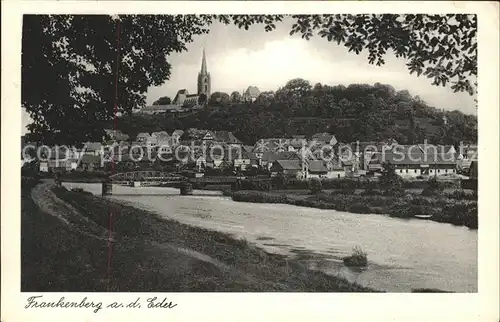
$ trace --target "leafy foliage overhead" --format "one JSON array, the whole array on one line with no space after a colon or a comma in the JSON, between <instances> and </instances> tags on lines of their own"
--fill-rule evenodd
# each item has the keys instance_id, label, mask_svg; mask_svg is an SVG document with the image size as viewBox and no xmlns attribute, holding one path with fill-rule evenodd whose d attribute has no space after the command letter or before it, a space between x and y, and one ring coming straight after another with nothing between
<instances>
[{"instance_id":1,"label":"leafy foliage overhead","mask_svg":"<svg viewBox=\"0 0 500 322\"><path fill-rule=\"evenodd\" d=\"M22 104L33 120L29 128L33 140L42 140L47 143L77 143L89 140L99 140L103 134L103 127L118 112L126 114L137 108L145 105L145 97L148 87L162 85L170 76L172 67L167 60L169 54L186 50L186 44L192 42L196 35L208 33L211 24L217 21L246 29L255 24L263 25L266 31L272 31L286 16L276 15L122 15L118 16L98 15L25 15L23 21L22 58ZM452 90L474 93L477 67L476 15L295 15L286 18L295 20L290 34L299 34L305 39L310 39L314 34L346 46L357 54L367 49L369 62L378 65L384 64L384 56L392 51L396 56L406 59L409 72L427 76L437 85L451 84Z\"/></svg>"}]
</instances>

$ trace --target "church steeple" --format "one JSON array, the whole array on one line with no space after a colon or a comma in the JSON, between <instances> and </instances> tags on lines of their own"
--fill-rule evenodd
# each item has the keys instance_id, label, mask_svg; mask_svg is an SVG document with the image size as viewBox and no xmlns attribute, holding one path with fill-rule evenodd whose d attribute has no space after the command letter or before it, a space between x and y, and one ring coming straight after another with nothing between
<instances>
[{"instance_id":1,"label":"church steeple","mask_svg":"<svg viewBox=\"0 0 500 322\"><path fill-rule=\"evenodd\" d=\"M206 60L205 49L203 49L202 63L201 68L200 74L205 75L207 74L207 67Z\"/></svg>"},{"instance_id":2,"label":"church steeple","mask_svg":"<svg viewBox=\"0 0 500 322\"><path fill-rule=\"evenodd\" d=\"M198 95L205 95L205 100L206 98L207 102L210 97L211 89L211 80L210 73L208 73L206 60L205 49L203 49L203 51L201 69L198 75Z\"/></svg>"}]
</instances>

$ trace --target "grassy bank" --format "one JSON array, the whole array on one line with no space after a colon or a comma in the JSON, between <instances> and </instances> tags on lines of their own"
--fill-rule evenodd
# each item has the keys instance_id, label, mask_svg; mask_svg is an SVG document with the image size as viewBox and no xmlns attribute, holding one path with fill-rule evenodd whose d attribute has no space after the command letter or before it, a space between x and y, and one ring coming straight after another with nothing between
<instances>
[{"instance_id":1,"label":"grassy bank","mask_svg":"<svg viewBox=\"0 0 500 322\"><path fill-rule=\"evenodd\" d=\"M301 262L268 253L230 235L190 226L161 218L152 213L83 193L70 191L62 187L56 187L52 189L59 198L76 208L90 225L107 229L111 221L112 232L114 241L111 245L111 266L108 267L108 242L82 233L78 226L66 224L54 216L41 212L27 193L22 196L22 291L164 291L303 291L326 292L369 292L373 290L351 283L344 279L307 269ZM188 249L187 253L199 254L190 257L178 249ZM111 274L108 281L108 269Z\"/></svg>"},{"instance_id":2,"label":"grassy bank","mask_svg":"<svg viewBox=\"0 0 500 322\"><path fill-rule=\"evenodd\" d=\"M359 195L350 193L328 192L320 192L314 195L304 194L294 194L254 191L238 191L231 194L234 201L262 203L279 203L323 209L329 209L364 214L387 214L393 217L406 218L415 218L419 216L431 216L427 218L434 221L466 226L473 229L477 229L477 201L457 199L462 193L454 193L430 197L408 194L403 197L396 197L376 195Z\"/></svg>"}]
</instances>

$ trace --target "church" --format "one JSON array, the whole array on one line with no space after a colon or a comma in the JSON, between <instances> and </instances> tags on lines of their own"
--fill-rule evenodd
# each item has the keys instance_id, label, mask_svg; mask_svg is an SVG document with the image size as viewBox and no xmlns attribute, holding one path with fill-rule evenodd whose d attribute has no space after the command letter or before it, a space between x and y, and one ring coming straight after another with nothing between
<instances>
[{"instance_id":1,"label":"church","mask_svg":"<svg viewBox=\"0 0 500 322\"><path fill-rule=\"evenodd\" d=\"M177 93L171 104L165 105L154 105L146 107L136 111L136 113L145 114L160 114L168 112L181 112L205 106L211 94L211 77L209 72L208 72L206 60L205 49L203 49L202 59L200 72L198 73L197 86L197 94L189 94L188 89L180 89Z\"/></svg>"},{"instance_id":2,"label":"church","mask_svg":"<svg viewBox=\"0 0 500 322\"><path fill-rule=\"evenodd\" d=\"M208 73L206 60L205 49L203 49L202 62L200 72L198 73L197 86L197 94L189 94L186 89L182 89L178 91L173 101L173 104L179 105L187 107L192 107L197 105L202 106L206 104L210 96L211 92L211 78L210 73Z\"/></svg>"}]
</instances>

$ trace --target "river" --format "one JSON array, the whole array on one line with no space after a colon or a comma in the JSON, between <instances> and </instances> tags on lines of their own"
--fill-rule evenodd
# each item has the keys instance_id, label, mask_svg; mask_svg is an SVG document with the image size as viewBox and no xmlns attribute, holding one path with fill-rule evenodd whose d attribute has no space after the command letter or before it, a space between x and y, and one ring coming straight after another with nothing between
<instances>
[{"instance_id":1,"label":"river","mask_svg":"<svg viewBox=\"0 0 500 322\"><path fill-rule=\"evenodd\" d=\"M477 292L477 230L424 220L404 220L381 215L368 215L301 207L283 204L260 204L236 202L216 191L194 191L194 196L180 196L178 188L142 187L135 188L114 185L111 198L132 203L136 207L152 211L168 218L172 218L183 223L232 234L236 237L245 239L270 252L303 257L311 268L320 270L330 274L342 276L366 286L392 292L408 292L416 288L433 288L456 292ZM369 268L360 271L347 268L342 264L342 257L350 255L354 246L359 246L368 254ZM98 195L101 191L101 184L63 183L68 188L78 187Z\"/></svg>"}]
</instances>

